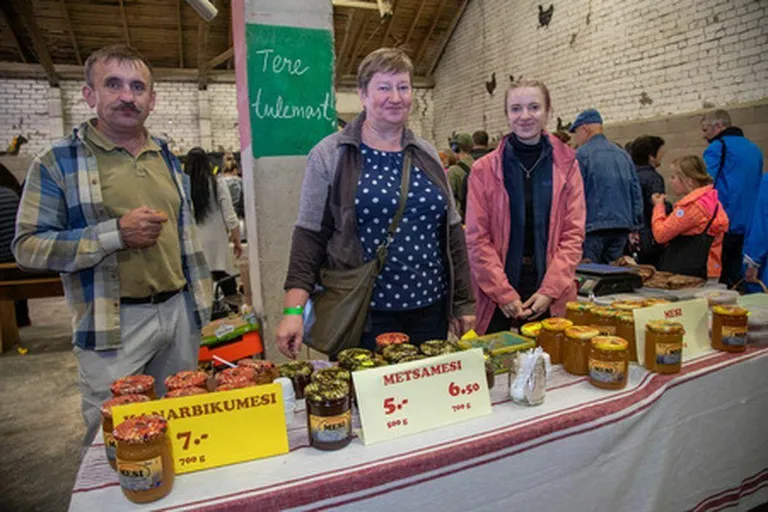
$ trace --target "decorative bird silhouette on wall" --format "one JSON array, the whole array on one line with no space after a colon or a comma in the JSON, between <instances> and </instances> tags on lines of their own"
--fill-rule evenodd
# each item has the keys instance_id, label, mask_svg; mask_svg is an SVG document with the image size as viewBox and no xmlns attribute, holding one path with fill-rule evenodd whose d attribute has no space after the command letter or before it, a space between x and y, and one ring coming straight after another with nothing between
<instances>
[{"instance_id":1,"label":"decorative bird silhouette on wall","mask_svg":"<svg viewBox=\"0 0 768 512\"><path fill-rule=\"evenodd\" d=\"M538 16L539 20L539 27L547 27L551 21L554 11L554 5L552 4L545 10L541 4L539 4L538 7L539 12Z\"/></svg>"},{"instance_id":2,"label":"decorative bird silhouette on wall","mask_svg":"<svg viewBox=\"0 0 768 512\"><path fill-rule=\"evenodd\" d=\"M559 131L563 131L567 132L571 126L573 122L568 122L567 124L563 124L561 117L557 117L557 123L556 130Z\"/></svg>"},{"instance_id":3,"label":"decorative bird silhouette on wall","mask_svg":"<svg viewBox=\"0 0 768 512\"><path fill-rule=\"evenodd\" d=\"M497 86L496 75L494 71L491 76L491 80L485 83L486 87L487 92L488 91L489 95L493 95L493 93L495 90Z\"/></svg>"}]
</instances>

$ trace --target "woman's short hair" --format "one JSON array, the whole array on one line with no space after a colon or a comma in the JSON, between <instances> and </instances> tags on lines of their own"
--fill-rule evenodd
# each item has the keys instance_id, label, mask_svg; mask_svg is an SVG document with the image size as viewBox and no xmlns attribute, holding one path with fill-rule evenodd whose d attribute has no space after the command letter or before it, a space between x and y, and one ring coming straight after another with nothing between
<instances>
[{"instance_id":1,"label":"woman's short hair","mask_svg":"<svg viewBox=\"0 0 768 512\"><path fill-rule=\"evenodd\" d=\"M675 159L672 164L674 171L685 177L689 178L698 184L698 188L713 183L713 179L707 172L706 165L702 158L696 155L687 155L676 159Z\"/></svg>"},{"instance_id":2,"label":"woman's short hair","mask_svg":"<svg viewBox=\"0 0 768 512\"><path fill-rule=\"evenodd\" d=\"M664 146L665 142L663 138L657 136L647 135L643 135L634 140L631 144L630 149L633 162L637 165L649 165L651 156L656 157L661 147Z\"/></svg>"},{"instance_id":3,"label":"woman's short hair","mask_svg":"<svg viewBox=\"0 0 768 512\"><path fill-rule=\"evenodd\" d=\"M407 73L412 82L413 76L413 63L406 53L402 49L394 48L380 48L367 55L359 65L357 73L357 79L358 87L365 92L374 74L379 73L393 74L402 73Z\"/></svg>"},{"instance_id":4,"label":"woman's short hair","mask_svg":"<svg viewBox=\"0 0 768 512\"><path fill-rule=\"evenodd\" d=\"M507 88L504 99L504 111L507 115L508 103L508 97L511 91L516 89L525 87L536 88L540 90L545 100L545 109L547 112L551 111L552 106L550 93L547 87L543 82L536 80L521 80L514 82Z\"/></svg>"}]
</instances>

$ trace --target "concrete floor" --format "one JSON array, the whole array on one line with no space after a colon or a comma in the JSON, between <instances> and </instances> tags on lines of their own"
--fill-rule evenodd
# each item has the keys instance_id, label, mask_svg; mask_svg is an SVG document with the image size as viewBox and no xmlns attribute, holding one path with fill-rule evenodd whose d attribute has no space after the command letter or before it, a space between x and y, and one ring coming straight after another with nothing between
<instances>
[{"instance_id":1,"label":"concrete floor","mask_svg":"<svg viewBox=\"0 0 768 512\"><path fill-rule=\"evenodd\" d=\"M0 511L66 511L80 460L80 449L84 428L80 411L80 397L77 385L77 361L72 353L70 317L63 297L29 301L32 326L20 330L21 346L29 350L25 356L12 350L0 356L0 455Z\"/></svg>"}]
</instances>

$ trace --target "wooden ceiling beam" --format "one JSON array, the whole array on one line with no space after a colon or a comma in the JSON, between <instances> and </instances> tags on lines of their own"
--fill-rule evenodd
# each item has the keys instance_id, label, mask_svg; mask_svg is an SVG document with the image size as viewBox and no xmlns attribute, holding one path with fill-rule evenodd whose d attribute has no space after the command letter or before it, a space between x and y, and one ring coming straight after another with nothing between
<instances>
[{"instance_id":1,"label":"wooden ceiling beam","mask_svg":"<svg viewBox=\"0 0 768 512\"><path fill-rule=\"evenodd\" d=\"M80 51L75 34L73 30L71 22L66 4L66 0L60 0L60 4L67 28L75 54L77 62L81 66L83 62Z\"/></svg>"},{"instance_id":2,"label":"wooden ceiling beam","mask_svg":"<svg viewBox=\"0 0 768 512\"><path fill-rule=\"evenodd\" d=\"M26 63L28 60L21 42L21 36L18 32L18 28L12 23L11 19L12 13L8 9L10 8L10 4L4 2L0 4L0 12L2 17L9 29L11 38L22 61Z\"/></svg>"},{"instance_id":3,"label":"wooden ceiling beam","mask_svg":"<svg viewBox=\"0 0 768 512\"><path fill-rule=\"evenodd\" d=\"M444 52L446 47L452 36L458 23L466 9L466 8L470 0L462 0L462 2L451 22L449 28L444 35L439 49L429 66L427 75L431 77L432 76L437 65Z\"/></svg>"},{"instance_id":4,"label":"wooden ceiling beam","mask_svg":"<svg viewBox=\"0 0 768 512\"><path fill-rule=\"evenodd\" d=\"M208 69L212 69L229 60L233 57L234 53L234 48L230 47L229 49L223 52L209 61L206 66Z\"/></svg>"},{"instance_id":5,"label":"wooden ceiling beam","mask_svg":"<svg viewBox=\"0 0 768 512\"><path fill-rule=\"evenodd\" d=\"M230 0L228 4L228 46L232 49L234 45L233 40L233 33L232 20L233 16L232 11L232 6L233 0ZM226 68L230 70L234 61L234 53L231 58L227 60Z\"/></svg>"},{"instance_id":6,"label":"wooden ceiling beam","mask_svg":"<svg viewBox=\"0 0 768 512\"><path fill-rule=\"evenodd\" d=\"M370 10L374 10L379 11L380 9L378 2L374 3L361 1L357 0L332 0L333 7L352 8L357 9Z\"/></svg>"},{"instance_id":7,"label":"wooden ceiling beam","mask_svg":"<svg viewBox=\"0 0 768 512\"><path fill-rule=\"evenodd\" d=\"M48 51L47 46L42 37L33 12L31 1L24 0L15 3L23 22L27 29L27 32L32 41L34 50L40 63L45 71L47 79L50 85L54 87L59 87L59 80L56 74L54 63Z\"/></svg>"},{"instance_id":8,"label":"wooden ceiling beam","mask_svg":"<svg viewBox=\"0 0 768 512\"><path fill-rule=\"evenodd\" d=\"M127 45L131 46L130 32L129 31L126 13L124 2L124 0L119 0L119 4L121 15L124 33L125 40Z\"/></svg>"},{"instance_id":9,"label":"wooden ceiling beam","mask_svg":"<svg viewBox=\"0 0 768 512\"><path fill-rule=\"evenodd\" d=\"M387 39L391 32L392 24L397 11L396 12L396 7L399 0L394 0L392 4L392 14L387 21L387 26L385 31L379 44L379 47L384 47Z\"/></svg>"},{"instance_id":10,"label":"wooden ceiling beam","mask_svg":"<svg viewBox=\"0 0 768 512\"><path fill-rule=\"evenodd\" d=\"M210 29L210 24L201 19L198 23L198 56L197 60L198 72L198 87L201 91L207 89L209 68L207 66L207 46ZM215 7L215 1L213 3Z\"/></svg>"},{"instance_id":11,"label":"wooden ceiling beam","mask_svg":"<svg viewBox=\"0 0 768 512\"><path fill-rule=\"evenodd\" d=\"M184 69L184 51L183 34L182 11L182 0L177 0L177 23L178 45L179 68Z\"/></svg>"},{"instance_id":12,"label":"wooden ceiling beam","mask_svg":"<svg viewBox=\"0 0 768 512\"><path fill-rule=\"evenodd\" d=\"M439 21L441 15L448 0L442 0L438 6L437 10L433 16L433 19L429 29L418 50L414 59L414 65L416 66L421 60L429 44L432 35Z\"/></svg>"},{"instance_id":13,"label":"wooden ceiling beam","mask_svg":"<svg viewBox=\"0 0 768 512\"><path fill-rule=\"evenodd\" d=\"M407 46L413 33L426 4L428 0L422 0L418 10L412 21L403 44L405 46Z\"/></svg>"},{"instance_id":14,"label":"wooden ceiling beam","mask_svg":"<svg viewBox=\"0 0 768 512\"><path fill-rule=\"evenodd\" d=\"M357 28L356 33L349 48L349 54L345 61L343 74L350 74L356 60L358 44L365 30L367 14L367 12L363 12L363 19Z\"/></svg>"},{"instance_id":15,"label":"wooden ceiling beam","mask_svg":"<svg viewBox=\"0 0 768 512\"><path fill-rule=\"evenodd\" d=\"M343 59L347 52L347 49L350 43L350 38L351 28L354 22L356 11L352 11L348 16L346 25L344 30L344 34L341 47L336 57L336 73L339 77L342 73L341 68L343 61Z\"/></svg>"}]
</instances>

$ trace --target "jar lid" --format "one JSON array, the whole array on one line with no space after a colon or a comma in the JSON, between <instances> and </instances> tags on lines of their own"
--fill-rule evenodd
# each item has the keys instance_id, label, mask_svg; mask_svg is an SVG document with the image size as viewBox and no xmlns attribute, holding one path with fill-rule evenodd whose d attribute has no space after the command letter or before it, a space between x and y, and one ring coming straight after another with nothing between
<instances>
[{"instance_id":1,"label":"jar lid","mask_svg":"<svg viewBox=\"0 0 768 512\"><path fill-rule=\"evenodd\" d=\"M634 314L630 311L621 311L618 315L618 317L619 321L623 322L632 323L634 322Z\"/></svg>"},{"instance_id":2,"label":"jar lid","mask_svg":"<svg viewBox=\"0 0 768 512\"><path fill-rule=\"evenodd\" d=\"M337 358L341 366L351 369L355 365L355 361L361 361L367 359L372 359L373 354L370 350L358 348L344 349L338 354Z\"/></svg>"},{"instance_id":3,"label":"jar lid","mask_svg":"<svg viewBox=\"0 0 768 512\"><path fill-rule=\"evenodd\" d=\"M398 332L389 332L387 333L383 333L375 337L375 339L377 346L385 346L393 344L398 344L407 343L410 341L410 337L407 334Z\"/></svg>"},{"instance_id":4,"label":"jar lid","mask_svg":"<svg viewBox=\"0 0 768 512\"><path fill-rule=\"evenodd\" d=\"M312 364L307 361L290 361L279 365L280 375L284 377L293 378L301 376L306 377L310 377L314 370Z\"/></svg>"},{"instance_id":5,"label":"jar lid","mask_svg":"<svg viewBox=\"0 0 768 512\"><path fill-rule=\"evenodd\" d=\"M566 303L566 311L579 311L581 312L591 310L594 306L593 302L577 301L570 301Z\"/></svg>"},{"instance_id":6,"label":"jar lid","mask_svg":"<svg viewBox=\"0 0 768 512\"><path fill-rule=\"evenodd\" d=\"M520 329L521 334L526 337L535 338L537 337L542 328L542 322L531 322L523 325Z\"/></svg>"},{"instance_id":7,"label":"jar lid","mask_svg":"<svg viewBox=\"0 0 768 512\"><path fill-rule=\"evenodd\" d=\"M311 382L326 382L342 380L343 381L350 381L351 375L348 370L340 367L332 367L328 368L322 369L311 375Z\"/></svg>"},{"instance_id":8,"label":"jar lid","mask_svg":"<svg viewBox=\"0 0 768 512\"><path fill-rule=\"evenodd\" d=\"M232 368L227 368L219 372L215 376L215 380L217 385L225 384L229 383L232 379L236 379L243 377L251 381L255 380L256 372L252 367L244 366L239 366Z\"/></svg>"},{"instance_id":9,"label":"jar lid","mask_svg":"<svg viewBox=\"0 0 768 512\"><path fill-rule=\"evenodd\" d=\"M385 346L382 350L382 354L388 362L395 362L405 356L418 354L419 350L416 346L404 343L402 344Z\"/></svg>"},{"instance_id":10,"label":"jar lid","mask_svg":"<svg viewBox=\"0 0 768 512\"><path fill-rule=\"evenodd\" d=\"M640 300L626 300L622 301L615 301L611 303L611 307L618 310L630 310L639 309L645 307L644 301Z\"/></svg>"},{"instance_id":11,"label":"jar lid","mask_svg":"<svg viewBox=\"0 0 768 512\"><path fill-rule=\"evenodd\" d=\"M111 391L114 396L117 396L129 394L142 394L148 392L154 388L155 381L154 377L147 375L133 375L120 378L114 381L111 386Z\"/></svg>"},{"instance_id":12,"label":"jar lid","mask_svg":"<svg viewBox=\"0 0 768 512\"><path fill-rule=\"evenodd\" d=\"M603 306L599 307L594 307L591 312L599 317L604 318L614 318L618 315L618 311L611 307L606 307Z\"/></svg>"},{"instance_id":13,"label":"jar lid","mask_svg":"<svg viewBox=\"0 0 768 512\"><path fill-rule=\"evenodd\" d=\"M574 339L583 340L588 340L600 334L600 331L596 328L589 326L579 325L570 327L565 330L566 337Z\"/></svg>"},{"instance_id":14,"label":"jar lid","mask_svg":"<svg viewBox=\"0 0 768 512\"><path fill-rule=\"evenodd\" d=\"M208 379L208 373L197 371L182 371L170 376L165 379L165 387L172 390L187 387L204 387Z\"/></svg>"},{"instance_id":15,"label":"jar lid","mask_svg":"<svg viewBox=\"0 0 768 512\"><path fill-rule=\"evenodd\" d=\"M660 298L647 298L649 299L644 299L643 302L644 306L647 307L660 304L667 304L672 302L668 300Z\"/></svg>"},{"instance_id":16,"label":"jar lid","mask_svg":"<svg viewBox=\"0 0 768 512\"><path fill-rule=\"evenodd\" d=\"M130 444L142 444L156 439L167 431L167 422L162 416L150 414L127 419L114 428L113 433L114 438L118 441Z\"/></svg>"},{"instance_id":17,"label":"jar lid","mask_svg":"<svg viewBox=\"0 0 768 512\"><path fill-rule=\"evenodd\" d=\"M243 366L252 368L258 373L264 373L271 369L275 368L274 363L268 360L260 360L249 358L245 358L237 361L238 366Z\"/></svg>"},{"instance_id":18,"label":"jar lid","mask_svg":"<svg viewBox=\"0 0 768 512\"><path fill-rule=\"evenodd\" d=\"M246 387L255 386L256 384L253 380L248 378L244 375L233 374L219 382L217 381L216 391L226 391L236 389L241 389Z\"/></svg>"},{"instance_id":19,"label":"jar lid","mask_svg":"<svg viewBox=\"0 0 768 512\"><path fill-rule=\"evenodd\" d=\"M569 320L564 318L555 317L542 320L541 324L542 328L548 331L553 331L558 332L563 331L567 328L573 326L573 322Z\"/></svg>"},{"instance_id":20,"label":"jar lid","mask_svg":"<svg viewBox=\"0 0 768 512\"><path fill-rule=\"evenodd\" d=\"M674 321L670 320L655 320L647 322L646 326L649 330L660 333L671 334L683 333L683 325L679 322Z\"/></svg>"},{"instance_id":21,"label":"jar lid","mask_svg":"<svg viewBox=\"0 0 768 512\"><path fill-rule=\"evenodd\" d=\"M730 305L717 305L712 308L713 313L721 315L732 316L736 317L743 316L747 316L748 311L742 307Z\"/></svg>"},{"instance_id":22,"label":"jar lid","mask_svg":"<svg viewBox=\"0 0 768 512\"><path fill-rule=\"evenodd\" d=\"M112 418L112 407L120 405L150 401L148 396L141 394L128 394L111 398L104 402L101 407L101 413L104 418Z\"/></svg>"},{"instance_id":23,"label":"jar lid","mask_svg":"<svg viewBox=\"0 0 768 512\"><path fill-rule=\"evenodd\" d=\"M323 402L342 399L349 395L349 386L346 382L340 381L331 381L333 382L321 383L317 382L308 384L304 390L306 399L312 402Z\"/></svg>"},{"instance_id":24,"label":"jar lid","mask_svg":"<svg viewBox=\"0 0 768 512\"><path fill-rule=\"evenodd\" d=\"M429 340L421 344L419 348L424 355L432 357L433 356L448 354L459 351L459 349L456 345L445 340ZM398 361L402 362L402 358Z\"/></svg>"},{"instance_id":25,"label":"jar lid","mask_svg":"<svg viewBox=\"0 0 768 512\"><path fill-rule=\"evenodd\" d=\"M163 398L175 398L189 396L193 396L202 394L206 394L209 392L207 390L201 387L193 386L194 387L189 387L173 389L169 391L165 394Z\"/></svg>"},{"instance_id":26,"label":"jar lid","mask_svg":"<svg viewBox=\"0 0 768 512\"><path fill-rule=\"evenodd\" d=\"M400 363L410 362L414 361L427 359L428 356L427 356L423 354L416 354L414 355L410 355L402 358L397 362Z\"/></svg>"},{"instance_id":27,"label":"jar lid","mask_svg":"<svg viewBox=\"0 0 768 512\"><path fill-rule=\"evenodd\" d=\"M628 342L621 337L613 336L597 336L591 339L592 346L597 349L607 351L622 351L628 349Z\"/></svg>"}]
</instances>

